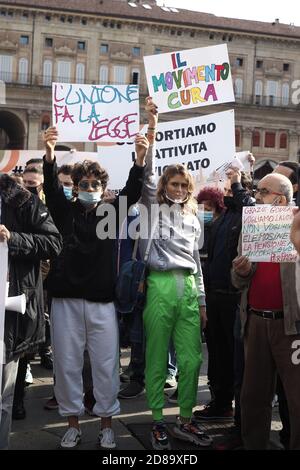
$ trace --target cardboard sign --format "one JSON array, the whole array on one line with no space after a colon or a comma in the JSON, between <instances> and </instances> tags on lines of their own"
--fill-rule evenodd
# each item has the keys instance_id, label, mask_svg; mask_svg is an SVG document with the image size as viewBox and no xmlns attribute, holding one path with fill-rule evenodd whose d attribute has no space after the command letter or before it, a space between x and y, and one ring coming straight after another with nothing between
<instances>
[{"instance_id":1,"label":"cardboard sign","mask_svg":"<svg viewBox=\"0 0 300 470\"><path fill-rule=\"evenodd\" d=\"M296 251L290 240L290 232L293 219L293 207L289 206L275 206L264 204L251 207L243 207L242 245L242 254L248 257L250 261L263 262L273 262L277 263L286 262L295 262L297 257Z\"/></svg>"},{"instance_id":2,"label":"cardboard sign","mask_svg":"<svg viewBox=\"0 0 300 470\"><path fill-rule=\"evenodd\" d=\"M139 94L137 85L89 85L58 83L52 83L52 110L53 124L58 128L60 140L66 142L120 142L133 140L138 131L139 125Z\"/></svg>"},{"instance_id":3,"label":"cardboard sign","mask_svg":"<svg viewBox=\"0 0 300 470\"><path fill-rule=\"evenodd\" d=\"M234 96L228 52L226 44L220 45L149 56L144 57L144 61L149 93L158 107L159 113L167 112L217 104L235 101Z\"/></svg>"}]
</instances>

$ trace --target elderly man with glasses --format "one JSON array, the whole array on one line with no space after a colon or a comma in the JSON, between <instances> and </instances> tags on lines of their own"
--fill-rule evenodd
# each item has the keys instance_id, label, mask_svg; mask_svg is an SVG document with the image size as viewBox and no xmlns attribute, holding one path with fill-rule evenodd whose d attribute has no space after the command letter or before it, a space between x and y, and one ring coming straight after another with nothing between
<instances>
[{"instance_id":1,"label":"elderly man with glasses","mask_svg":"<svg viewBox=\"0 0 300 470\"><path fill-rule=\"evenodd\" d=\"M295 349L300 341L300 311L296 300L295 277L295 268L294 263L251 263L246 256L238 256L233 262L232 280L234 285L242 291L241 304L241 313L242 331L244 335L245 353L245 367L241 398L242 424L242 435L245 448L250 450L267 448L269 440L272 412L272 399L274 394L276 375L276 370L281 378L287 399L290 417L291 434L290 439L290 449L300 449L300 361L295 360ZM258 184L256 195L256 204L268 204L282 206L288 205L292 202L293 192L292 184L284 175L273 173L263 178Z\"/></svg>"}]
</instances>

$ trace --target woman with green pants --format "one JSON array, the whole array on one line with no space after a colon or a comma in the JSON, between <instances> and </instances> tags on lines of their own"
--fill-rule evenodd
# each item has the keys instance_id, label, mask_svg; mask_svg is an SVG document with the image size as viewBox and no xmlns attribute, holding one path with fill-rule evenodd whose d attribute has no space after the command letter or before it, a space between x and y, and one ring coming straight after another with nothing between
<instances>
[{"instance_id":1,"label":"woman with green pants","mask_svg":"<svg viewBox=\"0 0 300 470\"><path fill-rule=\"evenodd\" d=\"M147 278L147 298L143 316L146 339L146 360L145 381L148 404L152 412L154 422L151 434L152 447L157 450L171 449L163 419L164 389L167 357L170 339L173 339L179 371L178 400L180 411L174 430L176 437L203 446L209 446L212 442L211 438L202 432L192 418L192 410L196 403L199 371L202 360L201 347L200 318L204 324L206 319L205 304L205 296L198 247L200 235L200 226L197 216L197 205L192 195L194 189L192 177L183 165L179 164L167 167L156 186L154 161L155 153L155 133L157 125L157 108L149 97L146 102L146 109L149 115L149 124L147 136L150 144L147 160L141 203L144 207L141 211L141 230L140 251L143 256L149 250L148 260L149 274Z\"/></svg>"}]
</instances>

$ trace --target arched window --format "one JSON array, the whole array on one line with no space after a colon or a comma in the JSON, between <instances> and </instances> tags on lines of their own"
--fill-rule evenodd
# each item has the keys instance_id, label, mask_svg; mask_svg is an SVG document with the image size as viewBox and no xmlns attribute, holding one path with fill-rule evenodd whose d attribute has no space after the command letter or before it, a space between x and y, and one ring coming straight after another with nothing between
<instances>
[{"instance_id":1,"label":"arched window","mask_svg":"<svg viewBox=\"0 0 300 470\"><path fill-rule=\"evenodd\" d=\"M45 60L43 66L43 86L51 86L52 80L52 61L50 60Z\"/></svg>"},{"instance_id":2,"label":"arched window","mask_svg":"<svg viewBox=\"0 0 300 470\"><path fill-rule=\"evenodd\" d=\"M19 60L18 77L18 82L22 84L24 84L28 83L28 59L24 58L22 58Z\"/></svg>"},{"instance_id":3,"label":"arched window","mask_svg":"<svg viewBox=\"0 0 300 470\"><path fill-rule=\"evenodd\" d=\"M286 134L285 132L280 134L280 149L286 149L287 147L287 132Z\"/></svg>"},{"instance_id":4,"label":"arched window","mask_svg":"<svg viewBox=\"0 0 300 470\"><path fill-rule=\"evenodd\" d=\"M240 147L240 131L239 129L235 129L235 137L236 147Z\"/></svg>"},{"instance_id":5,"label":"arched window","mask_svg":"<svg viewBox=\"0 0 300 470\"><path fill-rule=\"evenodd\" d=\"M261 80L256 80L255 85L255 104L261 104L262 100L262 97L263 85Z\"/></svg>"},{"instance_id":6,"label":"arched window","mask_svg":"<svg viewBox=\"0 0 300 470\"><path fill-rule=\"evenodd\" d=\"M99 83L102 84L108 84L108 66L106 65L101 65L99 71Z\"/></svg>"},{"instance_id":7,"label":"arched window","mask_svg":"<svg viewBox=\"0 0 300 470\"><path fill-rule=\"evenodd\" d=\"M289 103L289 85L288 83L284 83L282 86L282 104L283 106L287 106Z\"/></svg>"},{"instance_id":8,"label":"arched window","mask_svg":"<svg viewBox=\"0 0 300 470\"><path fill-rule=\"evenodd\" d=\"M275 148L276 140L276 133L274 132L265 132L265 147L268 148Z\"/></svg>"},{"instance_id":9,"label":"arched window","mask_svg":"<svg viewBox=\"0 0 300 470\"><path fill-rule=\"evenodd\" d=\"M70 83L71 77L71 63L72 62L68 61L59 60L57 64L57 78L58 82Z\"/></svg>"},{"instance_id":10,"label":"arched window","mask_svg":"<svg viewBox=\"0 0 300 470\"><path fill-rule=\"evenodd\" d=\"M76 66L76 83L84 83L85 77L85 65L81 63L78 63Z\"/></svg>"},{"instance_id":11,"label":"arched window","mask_svg":"<svg viewBox=\"0 0 300 470\"><path fill-rule=\"evenodd\" d=\"M256 130L255 130L252 135L252 146L255 147L260 147L260 132Z\"/></svg>"},{"instance_id":12,"label":"arched window","mask_svg":"<svg viewBox=\"0 0 300 470\"><path fill-rule=\"evenodd\" d=\"M236 78L235 83L235 95L237 99L242 98L243 90L243 80L240 78Z\"/></svg>"}]
</instances>

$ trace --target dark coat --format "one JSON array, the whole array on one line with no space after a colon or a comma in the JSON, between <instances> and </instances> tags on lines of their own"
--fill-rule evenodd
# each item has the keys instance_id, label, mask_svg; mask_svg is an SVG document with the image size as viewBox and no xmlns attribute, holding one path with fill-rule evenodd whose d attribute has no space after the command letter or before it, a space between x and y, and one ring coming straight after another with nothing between
<instances>
[{"instance_id":1,"label":"dark coat","mask_svg":"<svg viewBox=\"0 0 300 470\"><path fill-rule=\"evenodd\" d=\"M10 238L8 242L9 277L9 296L15 296L24 293L26 297L26 311L24 315L6 310L5 319L5 331L4 336L7 360L26 351L44 341L44 314L42 281L40 269L40 262L57 256L62 249L62 239L45 205L35 196L20 186L11 178L7 175L1 175L0 180L1 214L1 222L10 232Z\"/></svg>"}]
</instances>

